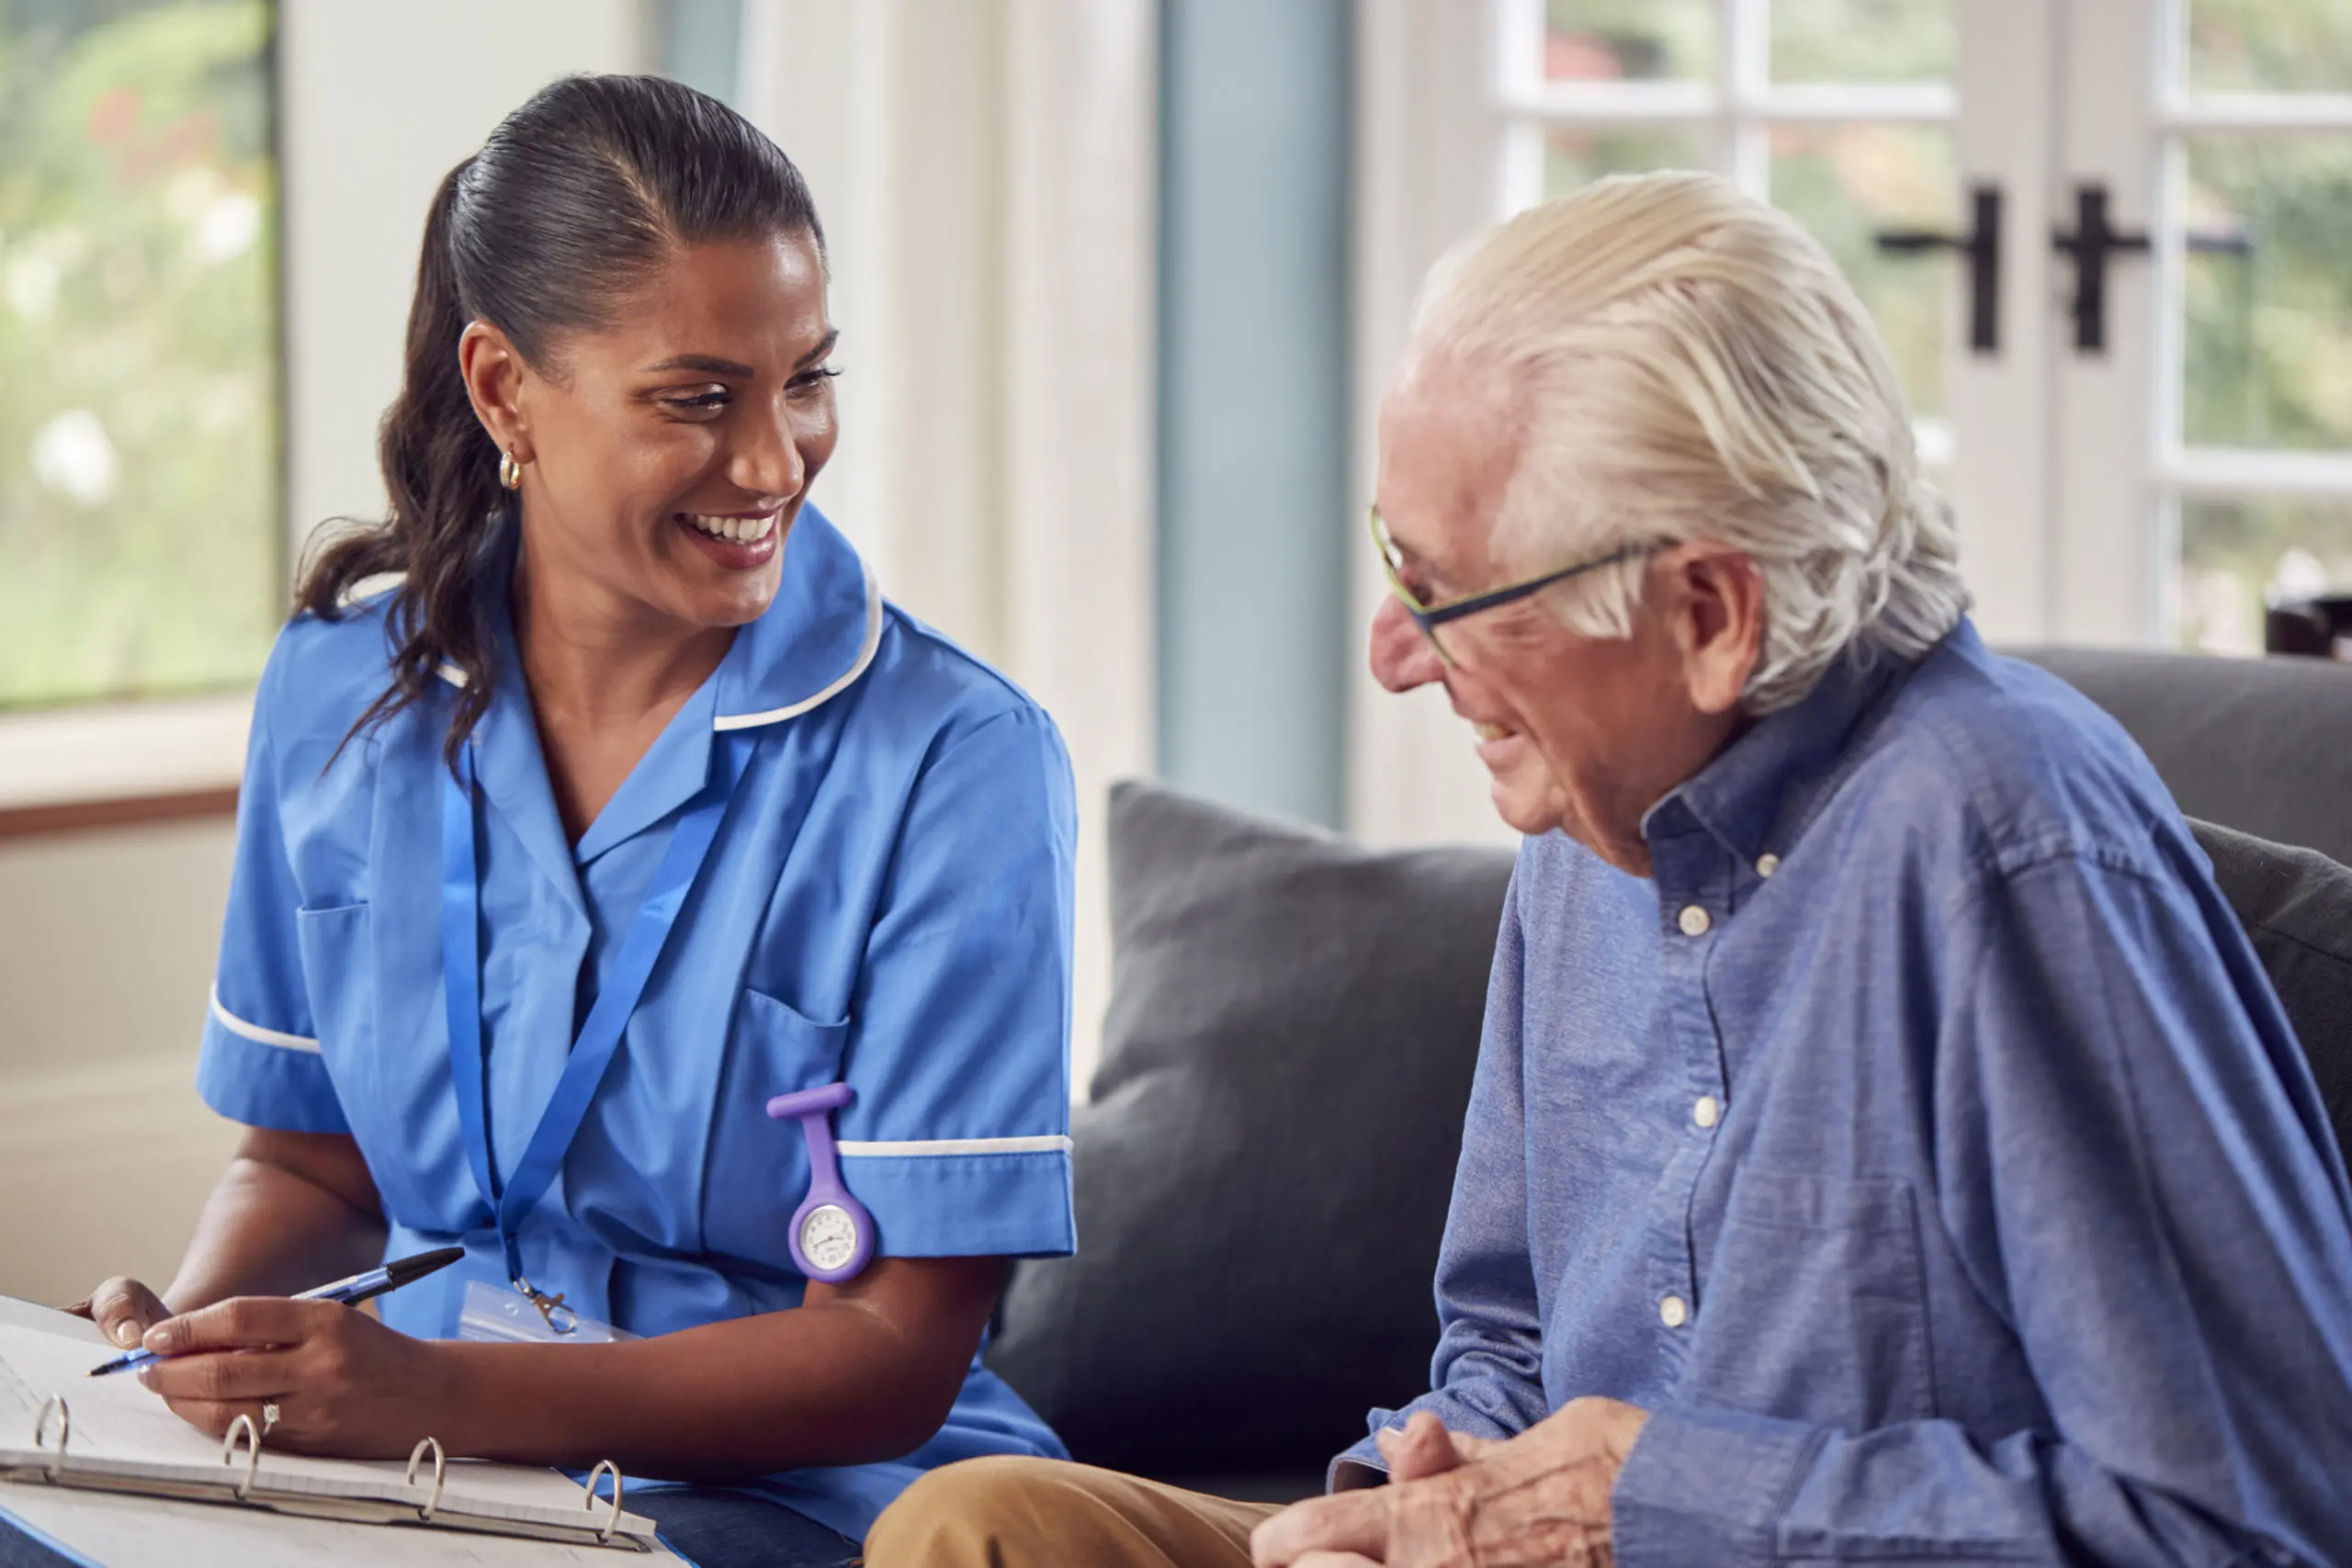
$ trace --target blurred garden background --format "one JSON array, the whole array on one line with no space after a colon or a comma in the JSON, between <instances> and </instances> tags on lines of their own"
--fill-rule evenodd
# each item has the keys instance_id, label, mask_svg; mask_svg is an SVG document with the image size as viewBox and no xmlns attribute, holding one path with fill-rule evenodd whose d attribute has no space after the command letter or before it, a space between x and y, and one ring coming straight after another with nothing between
<instances>
[{"instance_id":1,"label":"blurred garden background","mask_svg":"<svg viewBox=\"0 0 2352 1568\"><path fill-rule=\"evenodd\" d=\"M271 6L263 0L0 0L0 707L232 688L255 676L287 601L279 476L280 416L275 186L270 84Z\"/></svg>"}]
</instances>

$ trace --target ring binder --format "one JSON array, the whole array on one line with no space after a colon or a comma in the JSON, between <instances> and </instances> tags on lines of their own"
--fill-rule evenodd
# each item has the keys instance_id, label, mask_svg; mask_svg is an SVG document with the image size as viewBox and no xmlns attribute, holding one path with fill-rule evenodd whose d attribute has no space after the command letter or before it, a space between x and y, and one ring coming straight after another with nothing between
<instances>
[{"instance_id":1,"label":"ring binder","mask_svg":"<svg viewBox=\"0 0 2352 1568\"><path fill-rule=\"evenodd\" d=\"M648 1554L662 1553L654 1521L627 1512L619 1467L607 1461L588 1477L592 1490L610 1472L614 1490L604 1496L582 1493L576 1483L553 1470L459 1461L431 1438L413 1449L405 1477L399 1467L272 1450L258 1415L238 1415L217 1438L184 1424L130 1380L84 1381L110 1349L83 1331L69 1337L0 1322L0 1384L25 1388L31 1426L0 1436L0 1506L10 1488L23 1486L81 1489L356 1523L465 1531Z\"/></svg>"},{"instance_id":2,"label":"ring binder","mask_svg":"<svg viewBox=\"0 0 2352 1568\"><path fill-rule=\"evenodd\" d=\"M260 1463L262 1449L261 1438L257 1428L250 1416L240 1414L231 1423L222 1443L220 1461L225 1467L232 1461L241 1430L248 1442L246 1472L235 1485L233 1495L240 1503L249 1502Z\"/></svg>"},{"instance_id":3,"label":"ring binder","mask_svg":"<svg viewBox=\"0 0 2352 1568\"><path fill-rule=\"evenodd\" d=\"M427 1436L415 1446L410 1457L405 1484L414 1487L419 1465L427 1450L431 1450L433 1461L433 1489L431 1496L419 1509L420 1522L430 1524L440 1503L446 1475L446 1454L435 1438Z\"/></svg>"},{"instance_id":4,"label":"ring binder","mask_svg":"<svg viewBox=\"0 0 2352 1568\"><path fill-rule=\"evenodd\" d=\"M70 1409L64 1397L61 1395L51 1395L44 1403L38 1416L32 1441L35 1451L42 1451L50 1413L54 1408L58 1416L58 1445L55 1458L45 1466L46 1479L52 1484L57 1483L70 1438Z\"/></svg>"},{"instance_id":5,"label":"ring binder","mask_svg":"<svg viewBox=\"0 0 2352 1568\"><path fill-rule=\"evenodd\" d=\"M596 1504L595 1488L598 1478L608 1472L612 1476L614 1487L610 1513L605 1522L597 1531L598 1544L608 1544L619 1526L622 1516L623 1475L612 1461L600 1461L591 1472L584 1485L587 1494L582 1506L592 1511Z\"/></svg>"}]
</instances>

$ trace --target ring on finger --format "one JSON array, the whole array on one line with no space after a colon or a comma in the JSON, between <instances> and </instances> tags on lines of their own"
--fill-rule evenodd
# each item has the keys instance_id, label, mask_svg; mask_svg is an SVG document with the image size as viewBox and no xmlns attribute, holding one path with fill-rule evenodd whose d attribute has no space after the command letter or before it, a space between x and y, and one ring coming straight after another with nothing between
<instances>
[{"instance_id":1,"label":"ring on finger","mask_svg":"<svg viewBox=\"0 0 2352 1568\"><path fill-rule=\"evenodd\" d=\"M262 1433L266 1438L281 1420L281 1411L279 1405L274 1401L265 1401L261 1407L262 1422Z\"/></svg>"}]
</instances>

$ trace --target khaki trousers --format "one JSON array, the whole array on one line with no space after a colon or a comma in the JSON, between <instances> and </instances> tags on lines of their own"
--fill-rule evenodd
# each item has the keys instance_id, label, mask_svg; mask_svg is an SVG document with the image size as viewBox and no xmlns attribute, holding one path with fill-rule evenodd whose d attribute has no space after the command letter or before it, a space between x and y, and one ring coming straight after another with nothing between
<instances>
[{"instance_id":1,"label":"khaki trousers","mask_svg":"<svg viewBox=\"0 0 2352 1568\"><path fill-rule=\"evenodd\" d=\"M899 1497L878 1519L865 1541L866 1568L1250 1568L1250 1534L1258 1522L1279 1511L1278 1506L1231 1501L1073 1462L1014 1456L970 1460L929 1472Z\"/></svg>"}]
</instances>

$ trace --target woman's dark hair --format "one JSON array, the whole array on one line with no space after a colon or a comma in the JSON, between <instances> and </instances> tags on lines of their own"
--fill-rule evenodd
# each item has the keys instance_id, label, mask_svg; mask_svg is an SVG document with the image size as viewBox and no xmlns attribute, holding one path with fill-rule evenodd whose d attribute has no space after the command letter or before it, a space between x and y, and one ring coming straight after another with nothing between
<instances>
[{"instance_id":1,"label":"woman's dark hair","mask_svg":"<svg viewBox=\"0 0 2352 1568\"><path fill-rule=\"evenodd\" d=\"M356 585L379 574L404 574L387 613L392 682L353 727L356 735L424 698L446 663L465 676L444 750L451 762L491 701L492 580L515 517L498 479L501 453L475 417L457 355L461 333L476 318L500 327L533 367L548 367L563 334L611 325L624 297L685 245L807 232L822 251L822 231L803 177L778 147L725 104L676 82L647 76L582 75L554 82L503 119L479 152L444 177L427 219L406 339L403 386L379 425L379 456L392 510L385 521L335 536L311 561L297 593L296 609L339 619Z\"/></svg>"}]
</instances>

